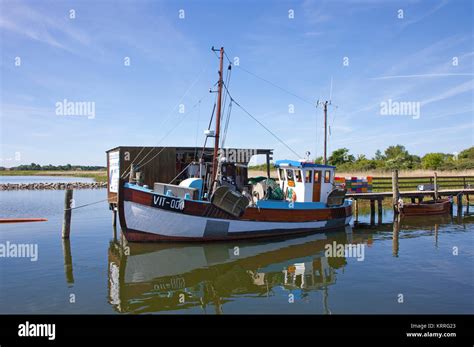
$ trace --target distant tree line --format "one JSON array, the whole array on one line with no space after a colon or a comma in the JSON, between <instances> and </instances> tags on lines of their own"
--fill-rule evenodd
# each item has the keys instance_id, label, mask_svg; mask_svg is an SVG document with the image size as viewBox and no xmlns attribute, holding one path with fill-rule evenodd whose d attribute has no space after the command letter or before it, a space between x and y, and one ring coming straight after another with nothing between
<instances>
[{"instance_id":1,"label":"distant tree line","mask_svg":"<svg viewBox=\"0 0 474 347\"><path fill-rule=\"evenodd\" d=\"M362 154L355 156L346 148L341 148L334 151L328 158L328 164L336 166L339 172L370 171L389 171L394 169L409 170L425 169L432 170L459 170L474 169L474 146L462 151L458 155L435 152L437 153L428 153L421 157L416 155L410 154L403 145L396 145L394 146L389 146L383 153L378 149L372 158L368 158ZM252 166L251 169L266 171L266 163L260 165ZM323 157L318 157L313 162L322 164Z\"/></svg>"},{"instance_id":2,"label":"distant tree line","mask_svg":"<svg viewBox=\"0 0 474 347\"><path fill-rule=\"evenodd\" d=\"M328 164L337 166L339 171L357 171L402 169L405 170L425 169L438 170L457 170L474 169L474 146L462 151L458 155L442 153L428 153L421 157L416 155L410 154L403 145L396 145L394 146L389 146L383 153L379 150L376 151L374 156L370 159L362 154L355 156L349 152L348 148L341 148L332 152L328 159ZM315 163L322 163L322 157L315 159Z\"/></svg>"},{"instance_id":3,"label":"distant tree line","mask_svg":"<svg viewBox=\"0 0 474 347\"><path fill-rule=\"evenodd\" d=\"M27 171L31 170L44 171L92 171L103 170L107 169L103 166L93 166L73 165L69 164L56 166L51 164L47 165L41 165L33 163L25 165L21 165L14 167L8 169L4 167L0 167L0 170L16 170Z\"/></svg>"}]
</instances>

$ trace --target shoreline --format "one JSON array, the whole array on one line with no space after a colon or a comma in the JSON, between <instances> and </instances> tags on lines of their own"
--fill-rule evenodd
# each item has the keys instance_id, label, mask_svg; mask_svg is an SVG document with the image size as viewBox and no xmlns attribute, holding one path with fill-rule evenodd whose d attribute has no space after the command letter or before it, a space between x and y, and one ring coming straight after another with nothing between
<instances>
[{"instance_id":1,"label":"shoreline","mask_svg":"<svg viewBox=\"0 0 474 347\"><path fill-rule=\"evenodd\" d=\"M3 176L57 176L72 177L87 178L91 178L97 183L107 182L107 171L64 171L28 170L0 170L0 177Z\"/></svg>"},{"instance_id":2,"label":"shoreline","mask_svg":"<svg viewBox=\"0 0 474 347\"><path fill-rule=\"evenodd\" d=\"M107 182L74 182L64 183L59 182L55 183L8 183L0 184L0 191L25 190L53 190L76 189L103 189L107 188Z\"/></svg>"}]
</instances>

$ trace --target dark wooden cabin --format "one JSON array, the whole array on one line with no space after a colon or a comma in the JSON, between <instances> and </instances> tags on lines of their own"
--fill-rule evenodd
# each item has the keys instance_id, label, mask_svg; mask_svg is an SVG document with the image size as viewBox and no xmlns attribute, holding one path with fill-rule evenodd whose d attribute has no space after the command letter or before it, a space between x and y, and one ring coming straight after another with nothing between
<instances>
[{"instance_id":1,"label":"dark wooden cabin","mask_svg":"<svg viewBox=\"0 0 474 347\"><path fill-rule=\"evenodd\" d=\"M143 184L153 188L155 182L160 182L167 183L174 179L189 162L198 161L202 154L204 148L188 147L150 147L128 146L119 146L106 151L107 159L108 182L107 191L108 201L111 206L115 206L118 202L118 181L112 178L123 177L124 172L128 171L132 163L141 165L140 170L143 175ZM257 155L266 155L267 171L267 175L270 176L270 160L272 160L273 150L269 149L244 149L228 148L223 151L233 150L238 153L247 153L250 151ZM205 162L212 162L213 148L205 147L203 157ZM237 156L232 161L247 166L251 158L247 156Z\"/></svg>"}]
</instances>

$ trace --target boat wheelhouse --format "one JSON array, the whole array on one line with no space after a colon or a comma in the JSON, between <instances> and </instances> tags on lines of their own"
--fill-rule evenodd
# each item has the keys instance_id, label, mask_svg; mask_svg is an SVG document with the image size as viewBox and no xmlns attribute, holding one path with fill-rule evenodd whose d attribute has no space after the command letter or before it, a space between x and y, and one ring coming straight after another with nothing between
<instances>
[{"instance_id":1,"label":"boat wheelhouse","mask_svg":"<svg viewBox=\"0 0 474 347\"><path fill-rule=\"evenodd\" d=\"M281 190L295 193L294 201L303 203L314 202L326 203L328 196L334 187L333 181L335 174L335 166L317 164L307 161L279 160L274 164L278 170L278 176Z\"/></svg>"}]
</instances>

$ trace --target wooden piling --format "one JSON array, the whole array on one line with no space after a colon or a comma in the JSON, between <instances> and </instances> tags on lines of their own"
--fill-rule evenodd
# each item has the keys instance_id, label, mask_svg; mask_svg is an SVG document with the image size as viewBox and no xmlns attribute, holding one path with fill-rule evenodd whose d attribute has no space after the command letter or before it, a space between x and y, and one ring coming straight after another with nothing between
<instances>
[{"instance_id":1,"label":"wooden piling","mask_svg":"<svg viewBox=\"0 0 474 347\"><path fill-rule=\"evenodd\" d=\"M437 201L438 199L438 191L437 178L437 174L438 173L434 172L434 200Z\"/></svg>"},{"instance_id":2,"label":"wooden piling","mask_svg":"<svg viewBox=\"0 0 474 347\"><path fill-rule=\"evenodd\" d=\"M117 224L117 211L115 207L113 207L112 210L112 224L115 228Z\"/></svg>"},{"instance_id":3,"label":"wooden piling","mask_svg":"<svg viewBox=\"0 0 474 347\"><path fill-rule=\"evenodd\" d=\"M68 239L63 239L62 243L63 249L64 263L64 267L67 284L72 285L70 284L74 284L74 277L73 273L72 256L71 251L70 240Z\"/></svg>"},{"instance_id":4,"label":"wooden piling","mask_svg":"<svg viewBox=\"0 0 474 347\"><path fill-rule=\"evenodd\" d=\"M378 211L378 223L379 225L382 224L383 208L383 199L379 199L377 200L378 206L377 205Z\"/></svg>"},{"instance_id":5,"label":"wooden piling","mask_svg":"<svg viewBox=\"0 0 474 347\"><path fill-rule=\"evenodd\" d=\"M457 216L460 217L462 216L462 202L463 194L458 194L457 197Z\"/></svg>"},{"instance_id":6,"label":"wooden piling","mask_svg":"<svg viewBox=\"0 0 474 347\"><path fill-rule=\"evenodd\" d=\"M394 210L394 213L397 214L399 213L398 208L399 191L398 174L398 170L393 170L392 175L392 202Z\"/></svg>"},{"instance_id":7,"label":"wooden piling","mask_svg":"<svg viewBox=\"0 0 474 347\"><path fill-rule=\"evenodd\" d=\"M399 215L395 215L397 216L394 216L393 226L392 243L392 253L394 257L398 257L399 251L399 240L400 222Z\"/></svg>"},{"instance_id":8,"label":"wooden piling","mask_svg":"<svg viewBox=\"0 0 474 347\"><path fill-rule=\"evenodd\" d=\"M469 194L466 194L466 215L469 215L470 214L469 210L470 206L470 201Z\"/></svg>"},{"instance_id":9,"label":"wooden piling","mask_svg":"<svg viewBox=\"0 0 474 347\"><path fill-rule=\"evenodd\" d=\"M62 228L62 238L65 239L69 239L70 234L71 218L72 213L71 206L73 198L73 190L71 189L66 189L65 193L64 208L64 212Z\"/></svg>"},{"instance_id":10,"label":"wooden piling","mask_svg":"<svg viewBox=\"0 0 474 347\"><path fill-rule=\"evenodd\" d=\"M370 224L373 225L375 224L375 201L376 200L372 199L370 201Z\"/></svg>"}]
</instances>

